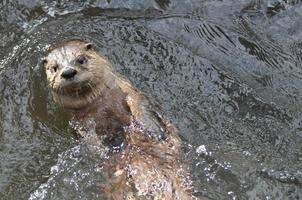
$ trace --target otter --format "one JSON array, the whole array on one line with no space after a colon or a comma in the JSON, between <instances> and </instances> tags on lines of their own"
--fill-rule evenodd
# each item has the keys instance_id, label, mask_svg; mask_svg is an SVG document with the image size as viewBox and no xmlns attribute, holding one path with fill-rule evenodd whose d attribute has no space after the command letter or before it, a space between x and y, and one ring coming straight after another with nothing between
<instances>
[{"instance_id":1,"label":"otter","mask_svg":"<svg viewBox=\"0 0 302 200\"><path fill-rule=\"evenodd\" d=\"M74 127L79 137L84 138L97 145L106 145L110 148L115 149L108 158L109 160L104 169L110 174L108 184L102 189L109 199L119 200L126 199L157 199L176 200L199 199L193 195L192 185L187 179L188 173L182 163L181 140L177 129L154 110L151 102L146 96L132 85L130 81L115 71L107 58L95 50L92 44L79 40L70 40L51 47L43 61L49 86L55 102L72 115Z\"/></svg>"}]
</instances>

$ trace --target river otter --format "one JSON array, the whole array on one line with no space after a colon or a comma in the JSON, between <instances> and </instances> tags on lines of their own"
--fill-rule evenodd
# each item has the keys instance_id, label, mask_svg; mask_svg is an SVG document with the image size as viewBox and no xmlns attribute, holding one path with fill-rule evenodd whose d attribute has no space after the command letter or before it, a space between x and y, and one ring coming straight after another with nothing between
<instances>
[{"instance_id":1,"label":"river otter","mask_svg":"<svg viewBox=\"0 0 302 200\"><path fill-rule=\"evenodd\" d=\"M147 97L133 87L129 81L114 71L110 63L105 57L94 50L91 44L78 40L71 40L50 48L47 57L43 60L49 85L56 103L60 105L71 113L73 117L74 127L78 135L83 138L89 138L89 141L98 145L105 144L119 150L111 154L106 168L110 173L110 180L107 186L103 188L108 198L117 200L128 199L155 199L178 200L198 199L192 195L192 188L187 178L187 174L181 163L181 143L177 129L162 118L158 113L153 111L152 106ZM95 135L90 138L86 135Z\"/></svg>"}]
</instances>

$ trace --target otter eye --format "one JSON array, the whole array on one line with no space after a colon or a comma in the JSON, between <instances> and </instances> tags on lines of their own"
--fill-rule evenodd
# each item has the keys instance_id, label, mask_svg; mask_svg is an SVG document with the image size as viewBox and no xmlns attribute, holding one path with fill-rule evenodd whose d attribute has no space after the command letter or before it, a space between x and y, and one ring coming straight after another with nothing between
<instances>
[{"instance_id":1,"label":"otter eye","mask_svg":"<svg viewBox=\"0 0 302 200\"><path fill-rule=\"evenodd\" d=\"M83 56L81 56L76 59L76 63L82 65L85 63L86 63L87 59Z\"/></svg>"},{"instance_id":2,"label":"otter eye","mask_svg":"<svg viewBox=\"0 0 302 200\"><path fill-rule=\"evenodd\" d=\"M52 71L55 72L57 71L58 67L58 65L54 65L53 67L52 65Z\"/></svg>"}]
</instances>

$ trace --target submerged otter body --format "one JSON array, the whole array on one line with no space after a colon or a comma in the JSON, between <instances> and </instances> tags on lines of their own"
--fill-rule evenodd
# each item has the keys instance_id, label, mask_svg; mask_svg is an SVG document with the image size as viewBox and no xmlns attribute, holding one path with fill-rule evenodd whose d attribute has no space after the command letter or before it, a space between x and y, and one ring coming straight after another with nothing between
<instances>
[{"instance_id":1,"label":"submerged otter body","mask_svg":"<svg viewBox=\"0 0 302 200\"><path fill-rule=\"evenodd\" d=\"M170 124L163 120L161 116L152 110L151 105L147 98L132 86L130 82L114 71L109 61L103 56L93 50L91 45L78 40L72 40L53 47L44 60L44 64L48 80L55 102L71 113L74 121L78 124L75 129L78 135L84 138L91 133L96 133L97 137L90 137L89 141L98 144L106 143L110 146L121 148L117 153L111 155L110 160L105 168L110 173L110 180L107 186L103 188L109 199L121 200L126 199L157 199L178 200L197 199L191 195L192 189L186 178L187 174L181 163L181 141L178 135L178 131ZM99 136L106 136L104 140L100 140Z\"/></svg>"}]
</instances>

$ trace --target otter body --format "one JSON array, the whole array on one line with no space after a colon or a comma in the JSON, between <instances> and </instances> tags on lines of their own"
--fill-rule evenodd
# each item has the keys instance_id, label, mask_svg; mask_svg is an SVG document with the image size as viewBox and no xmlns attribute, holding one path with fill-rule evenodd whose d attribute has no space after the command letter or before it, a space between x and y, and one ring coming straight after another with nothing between
<instances>
[{"instance_id":1,"label":"otter body","mask_svg":"<svg viewBox=\"0 0 302 200\"><path fill-rule=\"evenodd\" d=\"M44 64L48 80L55 102L71 113L76 124L75 128L78 135L83 138L88 138L87 135L94 135L87 140L98 145L106 143L110 146L118 147L119 151L111 155L108 162L104 168L109 174L110 180L107 186L103 188L109 199L119 200L126 199L157 199L178 200L197 199L192 196L191 186L186 179L187 175L181 164L181 141L178 135L178 131L170 124L163 120L161 116L152 110L151 105L147 98L132 86L130 82L114 71L109 61L103 56L93 50L91 45L78 40L72 40L53 47L44 60ZM100 136L105 136L105 140L99 140Z\"/></svg>"}]
</instances>

